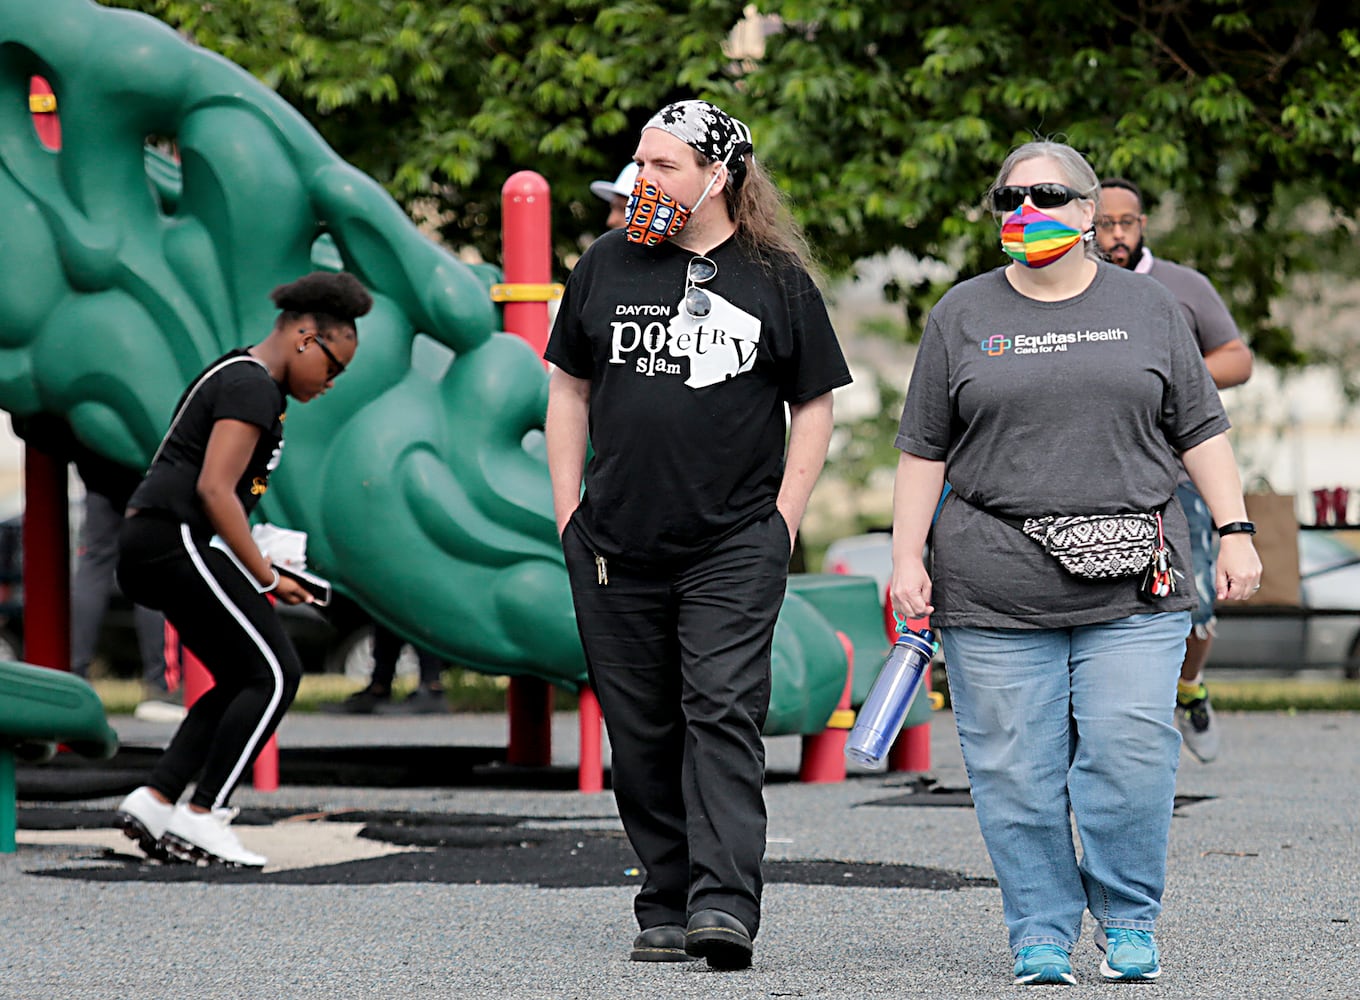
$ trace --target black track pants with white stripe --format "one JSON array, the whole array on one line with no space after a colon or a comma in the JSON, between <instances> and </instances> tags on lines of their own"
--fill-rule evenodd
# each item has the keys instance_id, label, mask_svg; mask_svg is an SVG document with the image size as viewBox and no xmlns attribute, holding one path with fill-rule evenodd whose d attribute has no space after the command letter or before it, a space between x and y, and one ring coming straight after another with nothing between
<instances>
[{"instance_id":1,"label":"black track pants with white stripe","mask_svg":"<svg viewBox=\"0 0 1360 1000\"><path fill-rule=\"evenodd\" d=\"M224 808L231 794L278 725L297 692L302 670L298 656L272 605L225 553L191 537L185 525L143 514L125 520L120 537L118 584L131 601L162 611L178 632L184 645L205 665L215 684L194 703L151 775L149 785L176 802L191 781L198 780L190 803L207 808Z\"/></svg>"}]
</instances>

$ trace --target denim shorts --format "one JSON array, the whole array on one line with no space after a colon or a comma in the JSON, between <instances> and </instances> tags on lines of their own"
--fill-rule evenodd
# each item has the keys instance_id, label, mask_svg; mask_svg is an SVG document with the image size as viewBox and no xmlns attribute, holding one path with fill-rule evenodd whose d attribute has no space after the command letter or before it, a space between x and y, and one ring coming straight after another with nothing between
<instances>
[{"instance_id":1,"label":"denim shorts","mask_svg":"<svg viewBox=\"0 0 1360 1000\"><path fill-rule=\"evenodd\" d=\"M1216 595L1216 560L1218 544L1214 522L1206 503L1191 483L1185 482L1177 485L1176 494L1187 519L1190 537L1190 572L1198 599L1198 605L1191 613L1192 628L1196 637L1203 639L1213 635L1216 622L1214 611Z\"/></svg>"}]
</instances>

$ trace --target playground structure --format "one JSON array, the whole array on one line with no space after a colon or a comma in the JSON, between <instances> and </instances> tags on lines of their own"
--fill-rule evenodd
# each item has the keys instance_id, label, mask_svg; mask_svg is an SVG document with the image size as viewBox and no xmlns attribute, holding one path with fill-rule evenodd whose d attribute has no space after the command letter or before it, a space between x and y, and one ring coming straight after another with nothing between
<instances>
[{"instance_id":1,"label":"playground structure","mask_svg":"<svg viewBox=\"0 0 1360 1000\"><path fill-rule=\"evenodd\" d=\"M85 756L100 759L110 759L118 749L118 737L108 725L100 699L85 681L71 674L23 664L0 662L0 854L13 853L16 848L16 762L20 759L30 762L49 760L56 752L59 744Z\"/></svg>"},{"instance_id":2,"label":"playground structure","mask_svg":"<svg viewBox=\"0 0 1360 1000\"><path fill-rule=\"evenodd\" d=\"M89 448L132 467L146 466L184 385L215 356L257 339L274 321L268 290L310 269L342 267L356 274L375 296L375 308L360 324L361 360L327 396L290 413L286 455L259 507L262 519L307 533L309 564L386 626L453 663L511 678L511 763L542 763L548 684L579 691L587 680L552 508L542 436L548 381L529 330L541 315L546 338L546 303L530 289L548 283L547 230L539 228L542 249L507 246L503 319L492 300L495 269L469 266L426 239L378 184L339 159L298 112L240 68L187 42L154 18L81 0L0 0L0 251L0 407L18 416L57 415ZM868 604L852 580L792 581L776 630L768 735L818 734L845 699L849 658L840 635L849 637L861 666L850 680L858 704L889 641L863 624L882 613L876 592ZM26 552L65 552L65 466L30 450ZM30 609L45 616L26 654L34 662L65 667L65 559L48 558L24 574ZM921 701L907 723L924 723L930 708Z\"/></svg>"}]
</instances>

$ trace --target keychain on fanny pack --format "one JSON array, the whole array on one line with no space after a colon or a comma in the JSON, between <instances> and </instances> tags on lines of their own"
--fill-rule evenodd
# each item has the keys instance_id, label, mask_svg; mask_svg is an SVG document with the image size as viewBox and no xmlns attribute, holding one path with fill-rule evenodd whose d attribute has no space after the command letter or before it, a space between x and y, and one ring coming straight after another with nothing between
<instances>
[{"instance_id":1,"label":"keychain on fanny pack","mask_svg":"<svg viewBox=\"0 0 1360 1000\"><path fill-rule=\"evenodd\" d=\"M1171 564L1169 551L1166 546L1163 533L1162 517L1159 511L1156 515L1157 525L1157 547L1153 553L1152 558L1142 580L1141 589L1147 595L1154 598L1163 598L1175 592L1176 586L1175 578L1176 572Z\"/></svg>"}]
</instances>

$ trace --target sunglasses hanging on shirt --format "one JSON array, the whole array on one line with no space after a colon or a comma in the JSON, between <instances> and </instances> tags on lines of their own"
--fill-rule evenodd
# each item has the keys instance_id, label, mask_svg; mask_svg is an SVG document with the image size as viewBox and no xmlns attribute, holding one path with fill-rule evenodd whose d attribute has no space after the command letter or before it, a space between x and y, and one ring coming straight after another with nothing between
<instances>
[{"instance_id":1,"label":"sunglasses hanging on shirt","mask_svg":"<svg viewBox=\"0 0 1360 1000\"><path fill-rule=\"evenodd\" d=\"M686 289L682 302L684 311L692 318L702 320L711 313L711 301L708 295L700 286L710 281L716 276L718 269L716 263L707 257L699 256L690 260L686 272Z\"/></svg>"}]
</instances>

